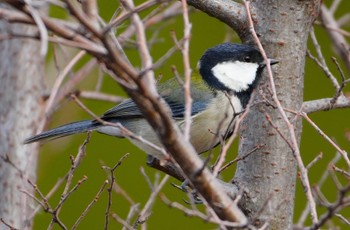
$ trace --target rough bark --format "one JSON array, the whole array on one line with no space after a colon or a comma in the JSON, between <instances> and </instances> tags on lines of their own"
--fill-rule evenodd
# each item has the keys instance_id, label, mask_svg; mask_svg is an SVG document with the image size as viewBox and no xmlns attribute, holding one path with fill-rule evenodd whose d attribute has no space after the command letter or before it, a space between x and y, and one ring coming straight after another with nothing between
<instances>
[{"instance_id":1,"label":"rough bark","mask_svg":"<svg viewBox=\"0 0 350 230\"><path fill-rule=\"evenodd\" d=\"M238 163L234 179L235 183L246 190L249 197L244 197L241 203L244 210L250 217L254 217L257 213L261 212L255 224L259 225L268 220L270 229L292 229L293 223L293 215L297 168L292 150L267 120L266 113L270 116L273 123L286 138L290 138L287 126L278 110L265 104L259 104L259 106L254 106L245 120L241 125L241 136L239 152L242 156L258 145L265 144L265 146ZM285 1L269 0L271 1L255 1L251 3L255 28L268 55L280 61L279 65L273 67L277 95L283 106L297 111L301 108L303 100L303 91L305 55L307 40L312 23L317 15L320 2L318 0L300 1L291 0ZM265 96L273 103L268 87L266 76L259 86ZM297 138L299 143L301 132L301 119L296 119L293 123L297 134ZM255 100L262 100L258 92ZM293 115L288 114L289 118L293 121ZM247 43L254 43L251 39Z\"/></svg>"},{"instance_id":2,"label":"rough bark","mask_svg":"<svg viewBox=\"0 0 350 230\"><path fill-rule=\"evenodd\" d=\"M0 204L0 217L3 221L12 226L19 229L30 229L32 224L33 199L26 195L23 191L31 192L32 188L27 181L28 178L34 183L36 178L36 172L38 145L23 145L22 143L25 138L34 134L36 130L32 127L40 127L39 123L42 119L43 109L42 103L44 70L43 72L44 61L43 57L39 55L40 47L40 43L31 39L25 39L6 37L6 34L14 33L21 34L33 33L37 31L37 27L20 24L10 24L3 20L0 23L0 33L3 37L0 41L0 128ZM0 4L0 8L4 8L5 4Z\"/></svg>"}]
</instances>

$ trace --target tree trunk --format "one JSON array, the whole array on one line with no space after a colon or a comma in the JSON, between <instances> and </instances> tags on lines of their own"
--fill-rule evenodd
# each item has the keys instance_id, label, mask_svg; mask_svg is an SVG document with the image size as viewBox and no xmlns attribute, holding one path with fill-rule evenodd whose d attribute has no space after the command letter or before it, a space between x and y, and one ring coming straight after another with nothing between
<instances>
[{"instance_id":1,"label":"tree trunk","mask_svg":"<svg viewBox=\"0 0 350 230\"><path fill-rule=\"evenodd\" d=\"M35 131L34 127L40 127L40 123L43 119L43 108L42 98L44 86L43 84L44 70L44 58L39 54L40 48L40 42L26 38L11 38L10 33L23 34L35 34L38 30L33 26L29 26L21 24L10 24L3 20L0 23L0 33L2 38L0 41L0 154L0 216L2 220L13 227L20 229L31 229L32 223L33 199L26 195L23 191L32 193L33 190L27 181L28 179L35 184L38 147L38 144L28 145L23 145L23 140L27 137L33 135ZM0 4L1 9L7 6Z\"/></svg>"},{"instance_id":2,"label":"tree trunk","mask_svg":"<svg viewBox=\"0 0 350 230\"><path fill-rule=\"evenodd\" d=\"M295 192L297 167L293 153L288 145L268 121L266 114L270 116L273 123L290 142L290 136L287 126L278 110L261 102L258 106L253 106L245 120L241 125L241 137L239 151L241 156L252 150L255 146L264 144L265 146L238 163L234 182L247 190L250 197L244 197L242 203L246 212L251 217L263 210L255 224L259 226L268 220L270 229L292 229L293 225L294 198ZM251 1L253 19L257 34L261 35L260 40L268 56L280 60L279 65L273 66L275 84L278 97L283 107L299 111L303 101L303 93L305 54L307 46L307 39L314 20L317 15L320 3L318 0L300 1L291 0L285 1L269 0L271 1ZM273 105L274 103L269 90L268 81L264 76L259 88ZM293 120L294 115L287 114L295 128L298 142L300 142L301 130L301 119ZM264 100L258 91L255 102ZM253 43L251 39L243 42ZM240 36L248 39L250 36Z\"/></svg>"}]
</instances>

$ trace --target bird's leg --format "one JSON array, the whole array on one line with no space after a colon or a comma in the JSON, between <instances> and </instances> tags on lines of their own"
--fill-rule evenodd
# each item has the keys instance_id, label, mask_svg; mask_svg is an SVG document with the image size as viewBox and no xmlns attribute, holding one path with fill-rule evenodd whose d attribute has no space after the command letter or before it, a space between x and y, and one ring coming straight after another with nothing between
<instances>
[{"instance_id":1,"label":"bird's leg","mask_svg":"<svg viewBox=\"0 0 350 230\"><path fill-rule=\"evenodd\" d=\"M148 166L154 168L163 172L179 180L180 181L185 181L185 179L181 171L175 164L170 161L161 161L158 159L150 155L147 155L147 160L146 162Z\"/></svg>"},{"instance_id":2,"label":"bird's leg","mask_svg":"<svg viewBox=\"0 0 350 230\"><path fill-rule=\"evenodd\" d=\"M192 196L192 203L197 204L201 204L203 203L199 197L198 194L195 189L193 189L188 180L184 178L184 177L181 172L181 171L175 164L170 161L161 161L158 159L150 155L147 155L147 162L146 160L147 165L151 167L161 171L179 180L180 181L182 181L181 185L177 185L173 183L172 184L174 187L179 189L184 192L189 192L188 188L189 186L192 190L191 192ZM186 201L184 202L188 203L190 202Z\"/></svg>"},{"instance_id":3,"label":"bird's leg","mask_svg":"<svg viewBox=\"0 0 350 230\"><path fill-rule=\"evenodd\" d=\"M177 185L173 184L173 186L179 189L184 192L189 192L188 188L191 188L192 190L191 192L193 200L191 201L195 204L202 204L202 202L198 195L197 191L192 187L188 180L186 180L181 171L175 164L169 161L164 162L160 162L160 160L148 154L147 159L147 165L151 167L159 170L177 179L183 183L181 185ZM222 184L223 187L226 193L234 199L238 193L239 189L237 185L231 183L227 183L218 179L219 183Z\"/></svg>"}]
</instances>

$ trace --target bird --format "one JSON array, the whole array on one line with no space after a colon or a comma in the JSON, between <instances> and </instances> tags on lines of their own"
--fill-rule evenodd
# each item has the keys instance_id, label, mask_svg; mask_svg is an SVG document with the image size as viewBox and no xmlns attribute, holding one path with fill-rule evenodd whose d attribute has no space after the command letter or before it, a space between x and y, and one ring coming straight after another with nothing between
<instances>
[{"instance_id":1,"label":"bird","mask_svg":"<svg viewBox=\"0 0 350 230\"><path fill-rule=\"evenodd\" d=\"M192 72L190 89L192 100L190 141L199 155L213 148L232 134L236 118L242 113L247 106L252 94L258 83L266 64L259 50L250 45L230 43L222 43L206 50L198 62L196 70ZM97 120L85 120L71 123L40 133L25 140L24 144L50 139L58 138L74 134L92 131L96 131L105 134L122 138L126 137L135 145L148 154L159 159L164 158L166 154L153 146L162 147L162 143L132 99L127 99L116 106L107 111L99 118L103 121L120 124L135 135L142 137L145 141L125 136L120 128L103 123ZM183 88L175 77L157 86L158 93L170 108L171 116L181 130L185 127L185 101ZM278 63L276 59L269 59L271 65ZM150 146L147 142L153 143Z\"/></svg>"}]
</instances>

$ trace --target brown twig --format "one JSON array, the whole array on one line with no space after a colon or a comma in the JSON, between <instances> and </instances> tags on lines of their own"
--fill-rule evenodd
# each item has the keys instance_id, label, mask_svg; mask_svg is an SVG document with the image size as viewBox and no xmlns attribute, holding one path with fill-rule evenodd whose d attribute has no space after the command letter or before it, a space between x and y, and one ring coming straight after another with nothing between
<instances>
[{"instance_id":1,"label":"brown twig","mask_svg":"<svg viewBox=\"0 0 350 230\"><path fill-rule=\"evenodd\" d=\"M126 20L129 19L132 14L141 12L153 6L158 3L159 3L159 0L149 0L151 1L147 1L133 8L133 9L126 12L124 12L120 15L112 20L111 21L108 25L105 26L103 30L103 34L108 32L109 31L114 27L119 25Z\"/></svg>"},{"instance_id":2,"label":"brown twig","mask_svg":"<svg viewBox=\"0 0 350 230\"><path fill-rule=\"evenodd\" d=\"M350 205L350 200L346 195L350 190L350 184L345 187L340 189L339 194L339 196L335 202L331 204L327 205L327 212L323 215L321 216L319 221L309 228L309 230L313 230L320 229L326 222L328 220L332 217L340 210L345 207Z\"/></svg>"},{"instance_id":3,"label":"brown twig","mask_svg":"<svg viewBox=\"0 0 350 230\"><path fill-rule=\"evenodd\" d=\"M123 229L134 230L136 229L132 226L126 221L120 217L115 213L112 213L112 218L114 219L121 224L122 224L123 228Z\"/></svg>"},{"instance_id":4,"label":"brown twig","mask_svg":"<svg viewBox=\"0 0 350 230\"><path fill-rule=\"evenodd\" d=\"M197 217L204 220L205 221L212 223L229 227L235 227L239 228L245 226L243 225L242 225L222 220L218 221L214 218L211 216L209 216L197 210L189 209L186 207L176 202L173 202L168 199L164 194L160 194L160 199L167 205L172 208L175 208L181 211L187 215L185 216L193 217Z\"/></svg>"},{"instance_id":5,"label":"brown twig","mask_svg":"<svg viewBox=\"0 0 350 230\"><path fill-rule=\"evenodd\" d=\"M190 24L188 12L188 8L186 0L182 0L182 7L184 27L184 39L183 37L184 42L181 50L182 52L184 68L185 72L184 75L185 79L183 87L184 87L185 106L184 119L184 138L189 141L190 136L191 122L192 100L190 88L191 84L191 72L189 53L189 46L191 35L191 29L192 25Z\"/></svg>"},{"instance_id":6,"label":"brown twig","mask_svg":"<svg viewBox=\"0 0 350 230\"><path fill-rule=\"evenodd\" d=\"M135 214L139 213L139 208L140 204L138 203L139 204L135 204L131 206L128 214L126 219L125 220L128 224L130 223L132 218ZM122 230L125 230L126 227L124 225ZM113 217L113 214L112 215Z\"/></svg>"},{"instance_id":7,"label":"brown twig","mask_svg":"<svg viewBox=\"0 0 350 230\"><path fill-rule=\"evenodd\" d=\"M99 199L100 195L101 195L105 188L108 183L108 180L105 180L103 184L98 192L94 198L88 205L86 208L81 214L77 220L74 224L71 229L76 229L82 220L86 215L87 213L92 207Z\"/></svg>"},{"instance_id":8,"label":"brown twig","mask_svg":"<svg viewBox=\"0 0 350 230\"><path fill-rule=\"evenodd\" d=\"M308 216L310 212L310 210L308 205L307 203L299 218L296 224L296 226L302 227ZM317 183L317 186L320 188L324 185L325 181L329 178L330 172L329 174L329 170L325 170ZM340 160L341 159L340 154L336 153L334 157L330 162L332 162L329 164L334 164ZM328 168L330 168L329 166Z\"/></svg>"},{"instance_id":9,"label":"brown twig","mask_svg":"<svg viewBox=\"0 0 350 230\"><path fill-rule=\"evenodd\" d=\"M238 156L233 160L229 162L225 165L221 167L218 171L218 175L220 174L229 167L235 163L239 161L243 160L249 156L251 154L260 149L264 147L266 145L259 145L257 146L250 151L244 155L240 157Z\"/></svg>"},{"instance_id":10,"label":"brown twig","mask_svg":"<svg viewBox=\"0 0 350 230\"><path fill-rule=\"evenodd\" d=\"M8 223L2 218L0 218L0 221L7 227L11 230L20 230L12 226Z\"/></svg>"},{"instance_id":11,"label":"brown twig","mask_svg":"<svg viewBox=\"0 0 350 230\"><path fill-rule=\"evenodd\" d=\"M115 103L119 103L125 100L125 98L124 97L116 96L109 94L104 93L95 91L79 91L78 94L78 96L82 98L89 99L105 101Z\"/></svg>"},{"instance_id":12,"label":"brown twig","mask_svg":"<svg viewBox=\"0 0 350 230\"><path fill-rule=\"evenodd\" d=\"M24 0L24 1L26 4L26 6L25 6L35 22L39 30L40 35L41 47L40 54L41 56L45 56L47 54L48 48L48 32L40 16L40 14L38 10L34 7L31 5L32 1L33 0Z\"/></svg>"},{"instance_id":13,"label":"brown twig","mask_svg":"<svg viewBox=\"0 0 350 230\"><path fill-rule=\"evenodd\" d=\"M326 6L322 3L321 10L321 19L324 25L325 25L326 31L329 35L332 41L332 43L336 49L337 53L340 55L344 62L348 70L350 70L350 53L347 47L347 41L342 34L337 32L338 31L327 29L328 28L339 28L339 26L337 22L334 17L334 14L328 10Z\"/></svg>"},{"instance_id":14,"label":"brown twig","mask_svg":"<svg viewBox=\"0 0 350 230\"><path fill-rule=\"evenodd\" d=\"M342 91L346 84L346 82L344 74L340 66L335 57L330 58L332 59L333 63L335 63L336 66L340 74L342 80L340 85L338 89L332 99L330 103L331 103L331 107L333 107L336 102L337 101L339 97L343 95Z\"/></svg>"},{"instance_id":15,"label":"brown twig","mask_svg":"<svg viewBox=\"0 0 350 230\"><path fill-rule=\"evenodd\" d=\"M155 86L155 82L154 73L152 69L153 62L147 46L147 42L144 25L141 19L138 14L134 13L131 15L131 19L135 28L135 30L137 41L138 48L141 59L142 65L142 77L143 81L150 86L150 90L156 90L154 86ZM126 6L128 10L132 11L135 7L133 1L131 0L122 0L121 2Z\"/></svg>"},{"instance_id":16,"label":"brown twig","mask_svg":"<svg viewBox=\"0 0 350 230\"><path fill-rule=\"evenodd\" d=\"M108 193L108 201L105 214L105 222L104 229L108 229L109 220L109 216L112 203L112 191L114 186L115 180L114 171L122 164L123 160L129 156L129 154L127 153L119 159L119 161L111 168L109 168L105 166L103 166L104 169L108 169L110 174L110 178L109 180L110 185L107 189Z\"/></svg>"},{"instance_id":17,"label":"brown twig","mask_svg":"<svg viewBox=\"0 0 350 230\"><path fill-rule=\"evenodd\" d=\"M313 166L319 161L323 158L323 154L322 152L314 158L306 167L307 170L309 171L312 166Z\"/></svg>"},{"instance_id":18,"label":"brown twig","mask_svg":"<svg viewBox=\"0 0 350 230\"><path fill-rule=\"evenodd\" d=\"M86 53L85 51L80 51L73 58L66 66L60 74L58 75L56 80L52 88L50 96L47 102L46 109L45 107L45 112L48 116L51 112L49 111L51 111L55 102L56 96L57 95L61 85L62 84L65 77L67 76L68 72L72 70L72 69L75 65Z\"/></svg>"},{"instance_id":19,"label":"brown twig","mask_svg":"<svg viewBox=\"0 0 350 230\"><path fill-rule=\"evenodd\" d=\"M339 147L334 141L330 138L307 116L307 114L302 112L300 115L313 127L315 128L318 133L334 147L343 157L348 166L349 168L350 166L350 161L347 152Z\"/></svg>"},{"instance_id":20,"label":"brown twig","mask_svg":"<svg viewBox=\"0 0 350 230\"><path fill-rule=\"evenodd\" d=\"M349 179L350 179L350 173L344 170L337 167L333 164L332 166L333 170L340 173Z\"/></svg>"},{"instance_id":21,"label":"brown twig","mask_svg":"<svg viewBox=\"0 0 350 230\"><path fill-rule=\"evenodd\" d=\"M60 212L61 208L64 203L68 198L81 184L87 180L87 178L85 175L71 190L70 188L74 174L75 171L80 164L85 155L85 152L86 146L89 142L90 138L90 133L88 133L87 137L84 142L80 147L77 155L74 160L73 156L71 156L71 164L72 164L68 174L67 181L63 192L62 192L60 200L56 207L54 212L54 216L55 218L51 221L50 226L52 226L56 221Z\"/></svg>"},{"instance_id":22,"label":"brown twig","mask_svg":"<svg viewBox=\"0 0 350 230\"><path fill-rule=\"evenodd\" d=\"M333 75L329 69L327 65L324 57L321 50L321 47L318 42L316 36L314 32L314 30L312 30L310 34L311 39L314 45L318 58L319 59L313 58L312 58L321 68L324 72L327 77L328 77L336 91L340 88L339 84L337 80ZM311 57L313 56L309 53L308 52L309 57Z\"/></svg>"},{"instance_id":23,"label":"brown twig","mask_svg":"<svg viewBox=\"0 0 350 230\"><path fill-rule=\"evenodd\" d=\"M170 177L169 175L165 175L161 181L157 186L155 186L151 194L144 207L141 211L135 223L134 224L135 229L139 223L140 224L141 224L145 222L149 215L150 209L154 202L156 197L160 191L163 187Z\"/></svg>"}]
</instances>

